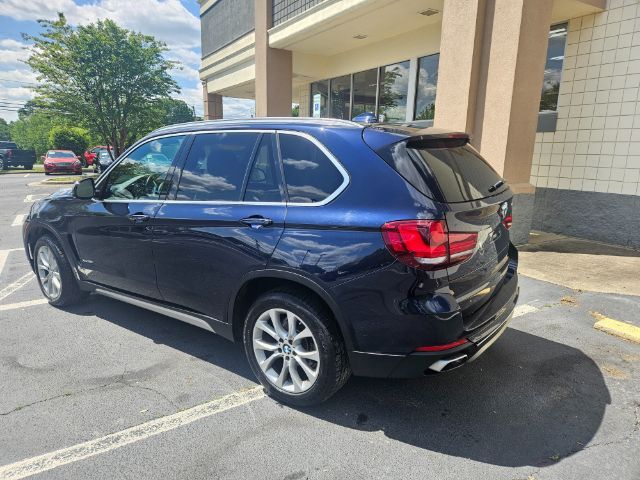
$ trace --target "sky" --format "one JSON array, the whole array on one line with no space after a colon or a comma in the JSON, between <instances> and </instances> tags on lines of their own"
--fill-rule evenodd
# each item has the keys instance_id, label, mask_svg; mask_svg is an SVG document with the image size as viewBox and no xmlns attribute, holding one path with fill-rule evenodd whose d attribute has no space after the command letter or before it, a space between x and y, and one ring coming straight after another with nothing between
<instances>
[{"instance_id":1,"label":"sky","mask_svg":"<svg viewBox=\"0 0 640 480\"><path fill-rule=\"evenodd\" d=\"M63 12L71 25L86 24L101 19L109 18L124 28L152 35L166 43L168 47L167 58L179 61L184 68L170 72L181 88L181 93L176 96L195 108L196 114L203 116L202 88L198 75L200 63L200 33L199 6L196 0L0 0L0 116L9 122L17 118L17 109L33 96L32 88L37 81L36 76L23 61L27 55L25 49L28 45L22 38L21 33L37 34L41 31L37 19L55 19L58 12ZM253 102L249 100L224 98L224 114L226 118L249 116L253 110Z\"/></svg>"}]
</instances>

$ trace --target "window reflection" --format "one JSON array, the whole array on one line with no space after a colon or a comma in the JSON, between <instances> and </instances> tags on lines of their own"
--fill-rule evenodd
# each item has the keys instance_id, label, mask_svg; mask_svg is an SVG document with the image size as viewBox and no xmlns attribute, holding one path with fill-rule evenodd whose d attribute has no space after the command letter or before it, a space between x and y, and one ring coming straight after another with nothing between
<instances>
[{"instance_id":1,"label":"window reflection","mask_svg":"<svg viewBox=\"0 0 640 480\"><path fill-rule=\"evenodd\" d=\"M256 133L244 133L226 133L197 135L192 145L181 177L177 195L177 200L210 201L240 201L245 177L247 173L254 149L260 135Z\"/></svg>"},{"instance_id":2,"label":"window reflection","mask_svg":"<svg viewBox=\"0 0 640 480\"><path fill-rule=\"evenodd\" d=\"M554 26L550 29L547 54L540 106L540 111L557 111L557 106L564 56L565 46L567 34L567 23Z\"/></svg>"},{"instance_id":3,"label":"window reflection","mask_svg":"<svg viewBox=\"0 0 640 480\"><path fill-rule=\"evenodd\" d=\"M406 120L406 115L409 75L409 61L398 63L380 68L380 79L381 83L380 90L380 98L379 102L380 108L380 113L383 117L384 121L402 121Z\"/></svg>"},{"instance_id":4,"label":"window reflection","mask_svg":"<svg viewBox=\"0 0 640 480\"><path fill-rule=\"evenodd\" d=\"M378 69L373 69L353 74L353 104L351 116L355 117L364 113L369 113L375 116L376 112L377 77L378 73Z\"/></svg>"},{"instance_id":5,"label":"window reflection","mask_svg":"<svg viewBox=\"0 0 640 480\"><path fill-rule=\"evenodd\" d=\"M438 74L439 54L436 54L420 58L418 65L418 77L416 97L415 120L430 120L434 119L437 82Z\"/></svg>"},{"instance_id":6,"label":"window reflection","mask_svg":"<svg viewBox=\"0 0 640 480\"><path fill-rule=\"evenodd\" d=\"M299 203L320 202L333 193L341 184L343 180L342 176L330 160L315 144L304 138L293 135L280 135L280 148L282 157L285 180L290 202Z\"/></svg>"},{"instance_id":7,"label":"window reflection","mask_svg":"<svg viewBox=\"0 0 640 480\"><path fill-rule=\"evenodd\" d=\"M111 170L103 188L102 199L157 199L169 191L170 185L165 177L185 137L181 136L172 136L153 140L142 145L131 152Z\"/></svg>"},{"instance_id":8,"label":"window reflection","mask_svg":"<svg viewBox=\"0 0 640 480\"><path fill-rule=\"evenodd\" d=\"M351 75L346 75L332 79L330 83L331 93L331 115L333 118L344 119L350 119L349 113L351 90Z\"/></svg>"},{"instance_id":9,"label":"window reflection","mask_svg":"<svg viewBox=\"0 0 640 480\"><path fill-rule=\"evenodd\" d=\"M311 116L317 118L323 118L328 116L328 110L327 112L329 93L329 83L328 79L323 81L315 82L311 84Z\"/></svg>"}]
</instances>

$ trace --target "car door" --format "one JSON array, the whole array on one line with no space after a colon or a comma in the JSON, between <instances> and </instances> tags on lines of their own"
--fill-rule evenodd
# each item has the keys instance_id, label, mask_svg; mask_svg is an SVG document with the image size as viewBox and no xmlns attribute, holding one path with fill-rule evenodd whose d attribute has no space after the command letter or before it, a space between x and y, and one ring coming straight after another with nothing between
<instances>
[{"instance_id":1,"label":"car door","mask_svg":"<svg viewBox=\"0 0 640 480\"><path fill-rule=\"evenodd\" d=\"M153 298L161 298L156 285L156 276L151 243L154 218L171 186L173 164L179 157L186 135L173 135L154 139L146 142L129 152L98 181L96 198L88 201L78 210L70 221L72 236L80 261L80 270L87 280L116 289Z\"/></svg>"},{"instance_id":2,"label":"car door","mask_svg":"<svg viewBox=\"0 0 640 480\"><path fill-rule=\"evenodd\" d=\"M223 321L231 293L243 276L248 272L265 267L283 231L286 208L274 133L267 131L230 131L197 134L189 150L174 199L165 201L155 218L153 246L159 290L166 301Z\"/></svg>"}]
</instances>

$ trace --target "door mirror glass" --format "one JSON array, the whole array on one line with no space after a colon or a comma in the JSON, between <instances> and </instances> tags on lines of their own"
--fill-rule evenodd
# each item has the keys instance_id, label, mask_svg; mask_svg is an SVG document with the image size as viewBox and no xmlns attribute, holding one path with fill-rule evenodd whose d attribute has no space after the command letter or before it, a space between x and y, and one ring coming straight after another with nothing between
<instances>
[{"instance_id":1,"label":"door mirror glass","mask_svg":"<svg viewBox=\"0 0 640 480\"><path fill-rule=\"evenodd\" d=\"M95 193L95 186L93 178L86 178L74 184L73 191L73 197L81 199L90 199L94 197Z\"/></svg>"}]
</instances>

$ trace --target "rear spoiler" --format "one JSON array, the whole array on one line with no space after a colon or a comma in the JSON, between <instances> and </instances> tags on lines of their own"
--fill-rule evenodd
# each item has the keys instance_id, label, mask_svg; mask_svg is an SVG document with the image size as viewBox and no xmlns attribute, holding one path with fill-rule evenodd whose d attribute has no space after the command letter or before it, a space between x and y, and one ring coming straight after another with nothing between
<instances>
[{"instance_id":1,"label":"rear spoiler","mask_svg":"<svg viewBox=\"0 0 640 480\"><path fill-rule=\"evenodd\" d=\"M470 142L470 136L466 133L433 128L418 129L403 125L378 124L364 128L362 133L364 141L375 151L385 148L398 143L405 143L407 148L419 149L434 148L453 148L463 146Z\"/></svg>"}]
</instances>

